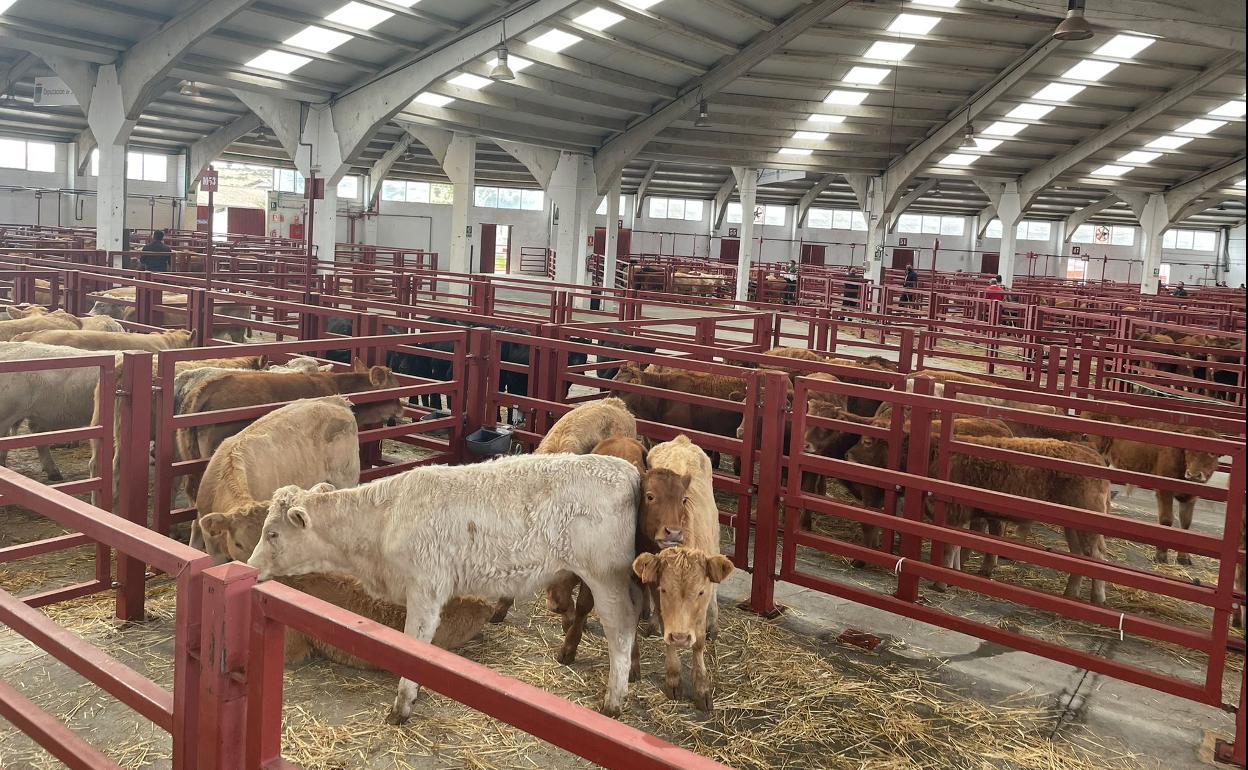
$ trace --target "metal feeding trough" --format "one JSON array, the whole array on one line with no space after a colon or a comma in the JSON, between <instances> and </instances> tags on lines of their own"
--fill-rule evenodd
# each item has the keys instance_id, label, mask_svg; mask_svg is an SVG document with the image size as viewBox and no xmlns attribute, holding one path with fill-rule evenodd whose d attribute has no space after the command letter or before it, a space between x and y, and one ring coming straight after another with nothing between
<instances>
[{"instance_id":1,"label":"metal feeding trough","mask_svg":"<svg viewBox=\"0 0 1248 770\"><path fill-rule=\"evenodd\" d=\"M429 422L451 416L451 411L447 409L437 409L426 414L419 418L418 422ZM449 433L449 429L438 429L440 430L431 431L429 435L438 436L445 436Z\"/></svg>"},{"instance_id":2,"label":"metal feeding trough","mask_svg":"<svg viewBox=\"0 0 1248 770\"><path fill-rule=\"evenodd\" d=\"M483 427L465 437L465 446L470 453L482 457L493 457L508 454L512 448L513 436L513 427L500 425L492 429Z\"/></svg>"}]
</instances>

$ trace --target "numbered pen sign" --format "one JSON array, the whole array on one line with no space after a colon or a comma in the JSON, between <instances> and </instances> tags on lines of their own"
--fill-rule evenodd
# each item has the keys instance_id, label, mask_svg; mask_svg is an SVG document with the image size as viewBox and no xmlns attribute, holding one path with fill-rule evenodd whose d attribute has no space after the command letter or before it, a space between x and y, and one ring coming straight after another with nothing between
<instances>
[{"instance_id":1,"label":"numbered pen sign","mask_svg":"<svg viewBox=\"0 0 1248 770\"><path fill-rule=\"evenodd\" d=\"M738 229L734 227L729 227L729 237L734 237L732 238L738 237Z\"/></svg>"},{"instance_id":2,"label":"numbered pen sign","mask_svg":"<svg viewBox=\"0 0 1248 770\"><path fill-rule=\"evenodd\" d=\"M201 188L202 192L217 192L219 188L219 176L217 170L209 168L202 173L200 178Z\"/></svg>"},{"instance_id":3,"label":"numbered pen sign","mask_svg":"<svg viewBox=\"0 0 1248 770\"><path fill-rule=\"evenodd\" d=\"M908 246L908 238L903 237L899 238L898 245L902 247Z\"/></svg>"},{"instance_id":4,"label":"numbered pen sign","mask_svg":"<svg viewBox=\"0 0 1248 770\"><path fill-rule=\"evenodd\" d=\"M1072 246L1072 256L1081 256L1081 246Z\"/></svg>"}]
</instances>

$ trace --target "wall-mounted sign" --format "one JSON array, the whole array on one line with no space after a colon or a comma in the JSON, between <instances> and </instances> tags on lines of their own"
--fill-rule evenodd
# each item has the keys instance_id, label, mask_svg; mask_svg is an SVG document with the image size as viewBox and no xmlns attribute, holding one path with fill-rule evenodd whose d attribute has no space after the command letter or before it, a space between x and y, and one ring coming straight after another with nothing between
<instances>
[{"instance_id":1,"label":"wall-mounted sign","mask_svg":"<svg viewBox=\"0 0 1248 770\"><path fill-rule=\"evenodd\" d=\"M735 238L738 237L738 228L734 227L729 227L729 237Z\"/></svg>"},{"instance_id":2,"label":"wall-mounted sign","mask_svg":"<svg viewBox=\"0 0 1248 770\"><path fill-rule=\"evenodd\" d=\"M1077 256L1081 255L1081 246L1072 246L1072 255Z\"/></svg>"},{"instance_id":3,"label":"wall-mounted sign","mask_svg":"<svg viewBox=\"0 0 1248 770\"><path fill-rule=\"evenodd\" d=\"M908 244L908 238L904 237L900 237L898 243L898 245L905 248Z\"/></svg>"},{"instance_id":4,"label":"wall-mounted sign","mask_svg":"<svg viewBox=\"0 0 1248 770\"><path fill-rule=\"evenodd\" d=\"M618 223L617 228L619 229L623 229L624 220L622 218L618 220Z\"/></svg>"},{"instance_id":5,"label":"wall-mounted sign","mask_svg":"<svg viewBox=\"0 0 1248 770\"><path fill-rule=\"evenodd\" d=\"M46 107L65 106L75 106L79 104L73 93L61 78L51 76L34 78L34 105Z\"/></svg>"}]
</instances>

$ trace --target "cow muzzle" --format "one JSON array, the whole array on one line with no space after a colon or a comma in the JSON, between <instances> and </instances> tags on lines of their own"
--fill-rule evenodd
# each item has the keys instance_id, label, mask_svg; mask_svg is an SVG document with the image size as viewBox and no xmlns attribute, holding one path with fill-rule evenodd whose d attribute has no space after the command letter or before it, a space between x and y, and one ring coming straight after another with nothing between
<instances>
[{"instance_id":1,"label":"cow muzzle","mask_svg":"<svg viewBox=\"0 0 1248 770\"><path fill-rule=\"evenodd\" d=\"M665 527L661 538L656 539L657 544L662 548L667 548L679 546L683 544L683 530L667 527Z\"/></svg>"},{"instance_id":2,"label":"cow muzzle","mask_svg":"<svg viewBox=\"0 0 1248 770\"><path fill-rule=\"evenodd\" d=\"M1185 473L1185 478L1186 480L1198 483L1206 483L1212 474L1196 471L1198 472L1189 472Z\"/></svg>"},{"instance_id":3,"label":"cow muzzle","mask_svg":"<svg viewBox=\"0 0 1248 770\"><path fill-rule=\"evenodd\" d=\"M691 648L694 642L693 634L685 632L674 632L668 632L665 636L665 642L670 645L682 649L687 649Z\"/></svg>"}]
</instances>

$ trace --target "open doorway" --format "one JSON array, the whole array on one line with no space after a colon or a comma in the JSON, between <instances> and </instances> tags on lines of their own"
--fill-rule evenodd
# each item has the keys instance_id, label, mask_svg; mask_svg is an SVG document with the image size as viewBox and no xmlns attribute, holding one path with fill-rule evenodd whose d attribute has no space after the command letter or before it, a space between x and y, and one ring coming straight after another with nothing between
<instances>
[{"instance_id":1,"label":"open doorway","mask_svg":"<svg viewBox=\"0 0 1248 770\"><path fill-rule=\"evenodd\" d=\"M509 262L510 258L512 225L498 225L496 233L494 259L494 272L505 274L509 272Z\"/></svg>"}]
</instances>

